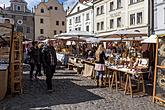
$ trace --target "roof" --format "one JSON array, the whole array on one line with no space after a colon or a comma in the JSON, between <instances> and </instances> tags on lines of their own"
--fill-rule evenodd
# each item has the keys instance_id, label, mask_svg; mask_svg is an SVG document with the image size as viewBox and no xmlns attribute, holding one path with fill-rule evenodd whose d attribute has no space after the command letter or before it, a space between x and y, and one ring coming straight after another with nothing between
<instances>
[{"instance_id":1,"label":"roof","mask_svg":"<svg viewBox=\"0 0 165 110\"><path fill-rule=\"evenodd\" d=\"M75 8L79 3L86 6L90 6L88 8L91 7L90 5L83 3L79 1L79 2L76 3L73 7L68 14L69 16ZM84 9L82 10L84 10L87 8ZM80 11L82 11L81 9Z\"/></svg>"},{"instance_id":2,"label":"roof","mask_svg":"<svg viewBox=\"0 0 165 110\"><path fill-rule=\"evenodd\" d=\"M24 0L10 0L10 2L15 2L24 3L28 3Z\"/></svg>"}]
</instances>

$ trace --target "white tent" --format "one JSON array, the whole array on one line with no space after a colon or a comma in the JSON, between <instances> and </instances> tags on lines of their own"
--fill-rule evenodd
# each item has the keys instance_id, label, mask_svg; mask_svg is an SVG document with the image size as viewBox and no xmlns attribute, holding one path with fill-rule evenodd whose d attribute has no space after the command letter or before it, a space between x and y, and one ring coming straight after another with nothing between
<instances>
[{"instance_id":1,"label":"white tent","mask_svg":"<svg viewBox=\"0 0 165 110\"><path fill-rule=\"evenodd\" d=\"M110 38L121 38L134 37L147 36L147 34L139 32L133 31L123 30L120 30L116 31L105 33L98 34L97 37L101 37Z\"/></svg>"},{"instance_id":2,"label":"white tent","mask_svg":"<svg viewBox=\"0 0 165 110\"><path fill-rule=\"evenodd\" d=\"M143 43L156 43L157 39L157 35L151 35L151 36L147 38L140 42Z\"/></svg>"},{"instance_id":3,"label":"white tent","mask_svg":"<svg viewBox=\"0 0 165 110\"><path fill-rule=\"evenodd\" d=\"M62 33L58 35L54 36L57 37L95 37L95 34L89 33L91 32L83 31L74 31L76 30L65 33Z\"/></svg>"}]
</instances>

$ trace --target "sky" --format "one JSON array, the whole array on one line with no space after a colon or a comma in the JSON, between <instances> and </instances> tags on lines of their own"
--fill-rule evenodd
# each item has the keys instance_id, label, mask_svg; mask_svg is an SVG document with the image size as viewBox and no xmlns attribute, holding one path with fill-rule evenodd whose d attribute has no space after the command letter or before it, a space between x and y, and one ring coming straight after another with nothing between
<instances>
[{"instance_id":1,"label":"sky","mask_svg":"<svg viewBox=\"0 0 165 110\"><path fill-rule=\"evenodd\" d=\"M60 4L61 3L63 2L64 6L64 9L67 9L68 5L69 7L73 7L73 5L79 0L59 0ZM28 3L28 7L31 11L32 8L38 4L40 4L38 3L42 0L24 0ZM0 7L3 7L5 3L6 8L8 6L10 6L10 0L0 0ZM44 0L46 1L48 0Z\"/></svg>"}]
</instances>

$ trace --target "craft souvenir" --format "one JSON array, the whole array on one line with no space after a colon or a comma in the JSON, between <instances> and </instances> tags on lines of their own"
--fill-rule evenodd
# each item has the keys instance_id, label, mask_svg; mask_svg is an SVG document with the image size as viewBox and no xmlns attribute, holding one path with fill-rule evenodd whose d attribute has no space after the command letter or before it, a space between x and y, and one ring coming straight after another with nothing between
<instances>
[{"instance_id":1,"label":"craft souvenir","mask_svg":"<svg viewBox=\"0 0 165 110\"><path fill-rule=\"evenodd\" d=\"M160 53L161 57L165 57L165 44L163 44L160 48Z\"/></svg>"},{"instance_id":2,"label":"craft souvenir","mask_svg":"<svg viewBox=\"0 0 165 110\"><path fill-rule=\"evenodd\" d=\"M159 86L164 90L165 90L165 75L162 70L158 70L158 80L157 81Z\"/></svg>"},{"instance_id":3,"label":"craft souvenir","mask_svg":"<svg viewBox=\"0 0 165 110\"><path fill-rule=\"evenodd\" d=\"M161 62L161 66L165 66L165 59Z\"/></svg>"}]
</instances>

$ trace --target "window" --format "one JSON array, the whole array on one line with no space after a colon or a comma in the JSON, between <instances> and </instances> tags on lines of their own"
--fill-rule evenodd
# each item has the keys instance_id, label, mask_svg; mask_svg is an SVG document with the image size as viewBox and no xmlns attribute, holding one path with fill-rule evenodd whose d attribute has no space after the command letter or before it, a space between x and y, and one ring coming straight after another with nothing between
<instances>
[{"instance_id":1,"label":"window","mask_svg":"<svg viewBox=\"0 0 165 110\"><path fill-rule=\"evenodd\" d=\"M59 21L56 21L56 25L59 25Z\"/></svg>"},{"instance_id":2,"label":"window","mask_svg":"<svg viewBox=\"0 0 165 110\"><path fill-rule=\"evenodd\" d=\"M58 7L53 8L56 10L58 10Z\"/></svg>"},{"instance_id":3,"label":"window","mask_svg":"<svg viewBox=\"0 0 165 110\"><path fill-rule=\"evenodd\" d=\"M49 10L52 10L54 8L51 6L50 5Z\"/></svg>"},{"instance_id":4,"label":"window","mask_svg":"<svg viewBox=\"0 0 165 110\"><path fill-rule=\"evenodd\" d=\"M117 0L117 9L121 8L121 0Z\"/></svg>"},{"instance_id":5,"label":"window","mask_svg":"<svg viewBox=\"0 0 165 110\"><path fill-rule=\"evenodd\" d=\"M22 32L23 34L23 27L21 26L17 26L17 32Z\"/></svg>"},{"instance_id":6,"label":"window","mask_svg":"<svg viewBox=\"0 0 165 110\"><path fill-rule=\"evenodd\" d=\"M165 7L164 9L164 25L165 23Z\"/></svg>"},{"instance_id":7,"label":"window","mask_svg":"<svg viewBox=\"0 0 165 110\"><path fill-rule=\"evenodd\" d=\"M72 25L72 19L69 19L69 25Z\"/></svg>"},{"instance_id":8,"label":"window","mask_svg":"<svg viewBox=\"0 0 165 110\"><path fill-rule=\"evenodd\" d=\"M40 24L41 22L43 25L44 21L42 17L40 20Z\"/></svg>"},{"instance_id":9,"label":"window","mask_svg":"<svg viewBox=\"0 0 165 110\"><path fill-rule=\"evenodd\" d=\"M137 0L137 2L140 2L145 0Z\"/></svg>"},{"instance_id":10,"label":"window","mask_svg":"<svg viewBox=\"0 0 165 110\"><path fill-rule=\"evenodd\" d=\"M101 14L104 14L104 6L101 6Z\"/></svg>"},{"instance_id":11,"label":"window","mask_svg":"<svg viewBox=\"0 0 165 110\"><path fill-rule=\"evenodd\" d=\"M112 2L110 2L110 11L113 11L114 9L114 3Z\"/></svg>"},{"instance_id":12,"label":"window","mask_svg":"<svg viewBox=\"0 0 165 110\"><path fill-rule=\"evenodd\" d=\"M97 23L97 31L101 30L100 29L100 23Z\"/></svg>"},{"instance_id":13,"label":"window","mask_svg":"<svg viewBox=\"0 0 165 110\"><path fill-rule=\"evenodd\" d=\"M81 27L78 27L78 31L81 31Z\"/></svg>"},{"instance_id":14,"label":"window","mask_svg":"<svg viewBox=\"0 0 165 110\"><path fill-rule=\"evenodd\" d=\"M30 27L27 27L27 31L26 29L27 32L25 33L30 33Z\"/></svg>"},{"instance_id":15,"label":"window","mask_svg":"<svg viewBox=\"0 0 165 110\"><path fill-rule=\"evenodd\" d=\"M104 22L101 22L101 30L104 30Z\"/></svg>"},{"instance_id":16,"label":"window","mask_svg":"<svg viewBox=\"0 0 165 110\"><path fill-rule=\"evenodd\" d=\"M136 1L134 0L130 0L130 4L134 4Z\"/></svg>"},{"instance_id":17,"label":"window","mask_svg":"<svg viewBox=\"0 0 165 110\"><path fill-rule=\"evenodd\" d=\"M80 10L80 7L77 7L77 12L81 11Z\"/></svg>"},{"instance_id":18,"label":"window","mask_svg":"<svg viewBox=\"0 0 165 110\"><path fill-rule=\"evenodd\" d=\"M63 22L62 20L62 26L66 25L65 24L64 20Z\"/></svg>"},{"instance_id":19,"label":"window","mask_svg":"<svg viewBox=\"0 0 165 110\"><path fill-rule=\"evenodd\" d=\"M44 34L44 29L40 29L40 34Z\"/></svg>"},{"instance_id":20,"label":"window","mask_svg":"<svg viewBox=\"0 0 165 110\"><path fill-rule=\"evenodd\" d=\"M112 18L110 21L110 29L114 28L114 20Z\"/></svg>"},{"instance_id":21,"label":"window","mask_svg":"<svg viewBox=\"0 0 165 110\"><path fill-rule=\"evenodd\" d=\"M135 25L135 14L131 14L130 17L130 25Z\"/></svg>"},{"instance_id":22,"label":"window","mask_svg":"<svg viewBox=\"0 0 165 110\"><path fill-rule=\"evenodd\" d=\"M60 31L60 35L62 32L63 31Z\"/></svg>"},{"instance_id":23,"label":"window","mask_svg":"<svg viewBox=\"0 0 165 110\"><path fill-rule=\"evenodd\" d=\"M86 16L86 20L89 20L89 13L87 13Z\"/></svg>"},{"instance_id":24,"label":"window","mask_svg":"<svg viewBox=\"0 0 165 110\"><path fill-rule=\"evenodd\" d=\"M23 16L23 20L26 21L27 19L27 17L25 16Z\"/></svg>"},{"instance_id":25,"label":"window","mask_svg":"<svg viewBox=\"0 0 165 110\"><path fill-rule=\"evenodd\" d=\"M86 26L86 31L90 32L89 31L89 26Z\"/></svg>"},{"instance_id":26,"label":"window","mask_svg":"<svg viewBox=\"0 0 165 110\"><path fill-rule=\"evenodd\" d=\"M97 15L99 15L100 8L98 6L97 11Z\"/></svg>"},{"instance_id":27,"label":"window","mask_svg":"<svg viewBox=\"0 0 165 110\"><path fill-rule=\"evenodd\" d=\"M79 16L77 17L76 18L76 23L80 23L80 21L81 17Z\"/></svg>"},{"instance_id":28,"label":"window","mask_svg":"<svg viewBox=\"0 0 165 110\"><path fill-rule=\"evenodd\" d=\"M121 17L119 18L117 18L117 27L121 27Z\"/></svg>"},{"instance_id":29,"label":"window","mask_svg":"<svg viewBox=\"0 0 165 110\"><path fill-rule=\"evenodd\" d=\"M56 29L55 31L54 29L54 35L58 34L57 33Z\"/></svg>"},{"instance_id":30,"label":"window","mask_svg":"<svg viewBox=\"0 0 165 110\"><path fill-rule=\"evenodd\" d=\"M21 11L21 6L17 5L16 8L17 11Z\"/></svg>"},{"instance_id":31,"label":"window","mask_svg":"<svg viewBox=\"0 0 165 110\"><path fill-rule=\"evenodd\" d=\"M44 13L44 9L41 9L41 13Z\"/></svg>"},{"instance_id":32,"label":"window","mask_svg":"<svg viewBox=\"0 0 165 110\"><path fill-rule=\"evenodd\" d=\"M142 24L142 12L138 13L137 14L137 24Z\"/></svg>"}]
</instances>

